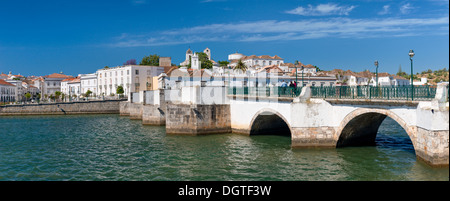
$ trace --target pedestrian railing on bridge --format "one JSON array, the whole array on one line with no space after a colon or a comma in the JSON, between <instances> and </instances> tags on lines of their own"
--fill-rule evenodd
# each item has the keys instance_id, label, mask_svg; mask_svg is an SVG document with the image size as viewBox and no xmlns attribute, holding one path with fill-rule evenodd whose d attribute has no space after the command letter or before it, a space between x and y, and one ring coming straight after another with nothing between
<instances>
[{"instance_id":1,"label":"pedestrian railing on bridge","mask_svg":"<svg viewBox=\"0 0 450 201\"><path fill-rule=\"evenodd\" d=\"M323 98L346 99L370 99L393 100L430 100L434 98L436 94L436 86L392 86L387 87L365 86L335 86L331 87L325 86L327 87L311 87L311 98Z\"/></svg>"},{"instance_id":2,"label":"pedestrian railing on bridge","mask_svg":"<svg viewBox=\"0 0 450 201\"><path fill-rule=\"evenodd\" d=\"M228 95L243 95L247 96L266 97L296 97L300 95L302 88L303 87L228 87Z\"/></svg>"},{"instance_id":3,"label":"pedestrian railing on bridge","mask_svg":"<svg viewBox=\"0 0 450 201\"><path fill-rule=\"evenodd\" d=\"M391 86L386 87L366 86L311 86L311 97L316 98L350 99L366 99L389 100L430 100L434 98L436 94L436 86ZM301 94L302 87L228 87L228 95L240 95L262 97L297 97Z\"/></svg>"}]
</instances>

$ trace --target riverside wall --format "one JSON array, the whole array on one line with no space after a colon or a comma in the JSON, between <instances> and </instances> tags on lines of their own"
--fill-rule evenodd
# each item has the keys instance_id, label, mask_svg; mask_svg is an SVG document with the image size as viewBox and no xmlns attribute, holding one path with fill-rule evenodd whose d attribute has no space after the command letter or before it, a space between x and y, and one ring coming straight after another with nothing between
<instances>
[{"instance_id":1,"label":"riverside wall","mask_svg":"<svg viewBox=\"0 0 450 201\"><path fill-rule=\"evenodd\" d=\"M50 103L32 104L14 105L10 105L0 106L0 116L17 115L59 115L82 114L119 114L120 110L120 103L125 100L93 100L95 101L77 102L72 102Z\"/></svg>"}]
</instances>

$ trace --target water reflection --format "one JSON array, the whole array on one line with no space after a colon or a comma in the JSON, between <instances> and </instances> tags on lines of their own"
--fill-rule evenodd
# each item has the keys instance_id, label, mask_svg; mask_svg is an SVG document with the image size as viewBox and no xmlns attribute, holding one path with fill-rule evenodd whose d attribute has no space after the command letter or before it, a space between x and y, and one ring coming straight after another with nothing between
<instances>
[{"instance_id":1,"label":"water reflection","mask_svg":"<svg viewBox=\"0 0 450 201\"><path fill-rule=\"evenodd\" d=\"M140 121L132 121L127 118L114 115L73 115L69 116L52 116L2 117L0 123L4 129L0 130L0 180L201 180L340 180L448 180L448 168L436 169L417 161L412 146L406 133L397 125L385 120L386 125L380 128L377 140L377 146L369 147L350 147L335 149L292 149L290 137L279 136L245 136L233 134L225 134L202 136L177 136L165 135L165 127L153 126L143 126ZM401 131L396 131L396 125Z\"/></svg>"}]
</instances>

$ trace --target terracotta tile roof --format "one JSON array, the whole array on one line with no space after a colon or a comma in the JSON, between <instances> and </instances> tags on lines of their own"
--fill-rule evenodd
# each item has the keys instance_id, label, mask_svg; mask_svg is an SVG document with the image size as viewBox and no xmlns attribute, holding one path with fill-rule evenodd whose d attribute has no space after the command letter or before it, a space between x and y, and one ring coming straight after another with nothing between
<instances>
[{"instance_id":1,"label":"terracotta tile roof","mask_svg":"<svg viewBox=\"0 0 450 201\"><path fill-rule=\"evenodd\" d=\"M370 72L371 71L366 70L358 73L357 73L360 77L371 78L371 77L375 77L375 74Z\"/></svg>"},{"instance_id":2,"label":"terracotta tile roof","mask_svg":"<svg viewBox=\"0 0 450 201\"><path fill-rule=\"evenodd\" d=\"M72 78L72 76L70 76L62 74L56 73L52 73L54 74L51 74L43 77L50 78Z\"/></svg>"},{"instance_id":3,"label":"terracotta tile roof","mask_svg":"<svg viewBox=\"0 0 450 201\"><path fill-rule=\"evenodd\" d=\"M409 80L405 78L397 75L393 75L393 78L398 79L405 80Z\"/></svg>"},{"instance_id":4,"label":"terracotta tile roof","mask_svg":"<svg viewBox=\"0 0 450 201\"><path fill-rule=\"evenodd\" d=\"M307 64L309 65L304 65L304 68L314 68L316 67L311 64Z\"/></svg>"},{"instance_id":5,"label":"terracotta tile roof","mask_svg":"<svg viewBox=\"0 0 450 201\"><path fill-rule=\"evenodd\" d=\"M70 78L67 78L61 81L62 82L72 81L73 80L77 78L72 78L74 77Z\"/></svg>"},{"instance_id":6,"label":"terracotta tile roof","mask_svg":"<svg viewBox=\"0 0 450 201\"><path fill-rule=\"evenodd\" d=\"M253 55L249 56L245 56L241 58L241 60L256 59L275 59L282 60L282 58L276 55L274 56L264 55L260 56Z\"/></svg>"},{"instance_id":7,"label":"terracotta tile roof","mask_svg":"<svg viewBox=\"0 0 450 201\"><path fill-rule=\"evenodd\" d=\"M384 72L382 73L378 73L378 77L388 77L393 76L388 73Z\"/></svg>"},{"instance_id":8,"label":"terracotta tile roof","mask_svg":"<svg viewBox=\"0 0 450 201\"><path fill-rule=\"evenodd\" d=\"M73 80L69 81L69 83L79 83L80 82L80 78L76 77L78 78L74 78Z\"/></svg>"},{"instance_id":9,"label":"terracotta tile roof","mask_svg":"<svg viewBox=\"0 0 450 201\"><path fill-rule=\"evenodd\" d=\"M16 86L12 84L5 81L6 80L0 79L0 85L12 86Z\"/></svg>"},{"instance_id":10,"label":"terracotta tile roof","mask_svg":"<svg viewBox=\"0 0 450 201\"><path fill-rule=\"evenodd\" d=\"M258 73L261 72L266 71L267 73L274 72L279 72L277 73L283 72L283 70L279 68L275 63L274 65L272 65L266 66L257 71Z\"/></svg>"}]
</instances>

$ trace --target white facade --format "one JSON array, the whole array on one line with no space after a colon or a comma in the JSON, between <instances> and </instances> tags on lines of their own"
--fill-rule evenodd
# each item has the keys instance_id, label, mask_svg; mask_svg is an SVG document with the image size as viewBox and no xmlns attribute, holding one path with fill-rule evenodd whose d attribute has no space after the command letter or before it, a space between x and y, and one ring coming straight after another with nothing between
<instances>
[{"instance_id":1,"label":"white facade","mask_svg":"<svg viewBox=\"0 0 450 201\"><path fill-rule=\"evenodd\" d=\"M76 78L67 78L69 79L65 79L61 81L61 92L66 95L69 95L70 92L68 83L75 79Z\"/></svg>"},{"instance_id":2,"label":"white facade","mask_svg":"<svg viewBox=\"0 0 450 201\"><path fill-rule=\"evenodd\" d=\"M73 80L68 82L67 84L69 89L69 93L72 97L77 96L75 97L80 97L81 95L81 84L79 79L75 79Z\"/></svg>"},{"instance_id":3,"label":"white facade","mask_svg":"<svg viewBox=\"0 0 450 201\"><path fill-rule=\"evenodd\" d=\"M124 66L121 66L103 69L99 69L97 72L97 96L106 96L115 95L118 86L122 86L124 90L124 95L129 95L129 93L137 92L145 90L150 90L152 86L153 82L152 78L164 72L164 67L154 66L132 65L128 65Z\"/></svg>"},{"instance_id":4,"label":"white facade","mask_svg":"<svg viewBox=\"0 0 450 201\"><path fill-rule=\"evenodd\" d=\"M198 55L196 52L192 57L191 60L192 58L191 64L191 68L197 70L201 69Z\"/></svg>"},{"instance_id":5,"label":"white facade","mask_svg":"<svg viewBox=\"0 0 450 201\"><path fill-rule=\"evenodd\" d=\"M17 99L15 99L16 95L16 86L7 82L2 79L0 79L0 102L4 103L5 102L13 102Z\"/></svg>"},{"instance_id":6,"label":"white facade","mask_svg":"<svg viewBox=\"0 0 450 201\"><path fill-rule=\"evenodd\" d=\"M73 78L72 76L68 76L63 74L56 73L52 73L54 74L48 75L43 77L43 81L42 84L38 84L36 85L40 90L43 95L48 95L48 96L55 93L57 91L61 91L61 81L68 78ZM41 96L42 99L45 96Z\"/></svg>"},{"instance_id":7,"label":"white facade","mask_svg":"<svg viewBox=\"0 0 450 201\"><path fill-rule=\"evenodd\" d=\"M15 86L15 100L18 101L22 101L24 98L24 89L22 85L22 81L20 80L7 80L5 81Z\"/></svg>"},{"instance_id":8,"label":"white facade","mask_svg":"<svg viewBox=\"0 0 450 201\"><path fill-rule=\"evenodd\" d=\"M383 77L378 77L378 85L381 86L405 86L410 85L410 81L403 78L391 76L381 76ZM370 81L370 85L375 86L376 86L376 77L372 77Z\"/></svg>"},{"instance_id":9,"label":"white facade","mask_svg":"<svg viewBox=\"0 0 450 201\"><path fill-rule=\"evenodd\" d=\"M427 82L427 78L421 78L420 82L415 81L414 80L413 85L425 85ZM409 85L410 81L410 80L407 80Z\"/></svg>"},{"instance_id":10,"label":"white facade","mask_svg":"<svg viewBox=\"0 0 450 201\"><path fill-rule=\"evenodd\" d=\"M93 74L82 74L80 75L81 93L84 94L89 90L93 93L92 94L91 96L96 96L97 94L97 86L98 88L97 81L97 74L95 73L91 73Z\"/></svg>"},{"instance_id":11,"label":"white facade","mask_svg":"<svg viewBox=\"0 0 450 201\"><path fill-rule=\"evenodd\" d=\"M253 67L254 68L262 67L270 65L278 65L278 66L284 63L284 59L281 58L276 55L274 56L266 56L268 55L257 56L253 55L240 57L239 55L233 54L228 56L230 57L228 58L240 58L238 59L232 60L231 59L229 65L228 63L228 67L233 68L237 65L238 61L240 60L249 68Z\"/></svg>"},{"instance_id":12,"label":"white facade","mask_svg":"<svg viewBox=\"0 0 450 201\"><path fill-rule=\"evenodd\" d=\"M228 55L228 60L230 61L234 60L238 60L245 56L246 55L244 55L240 53L236 53L238 52Z\"/></svg>"}]
</instances>

